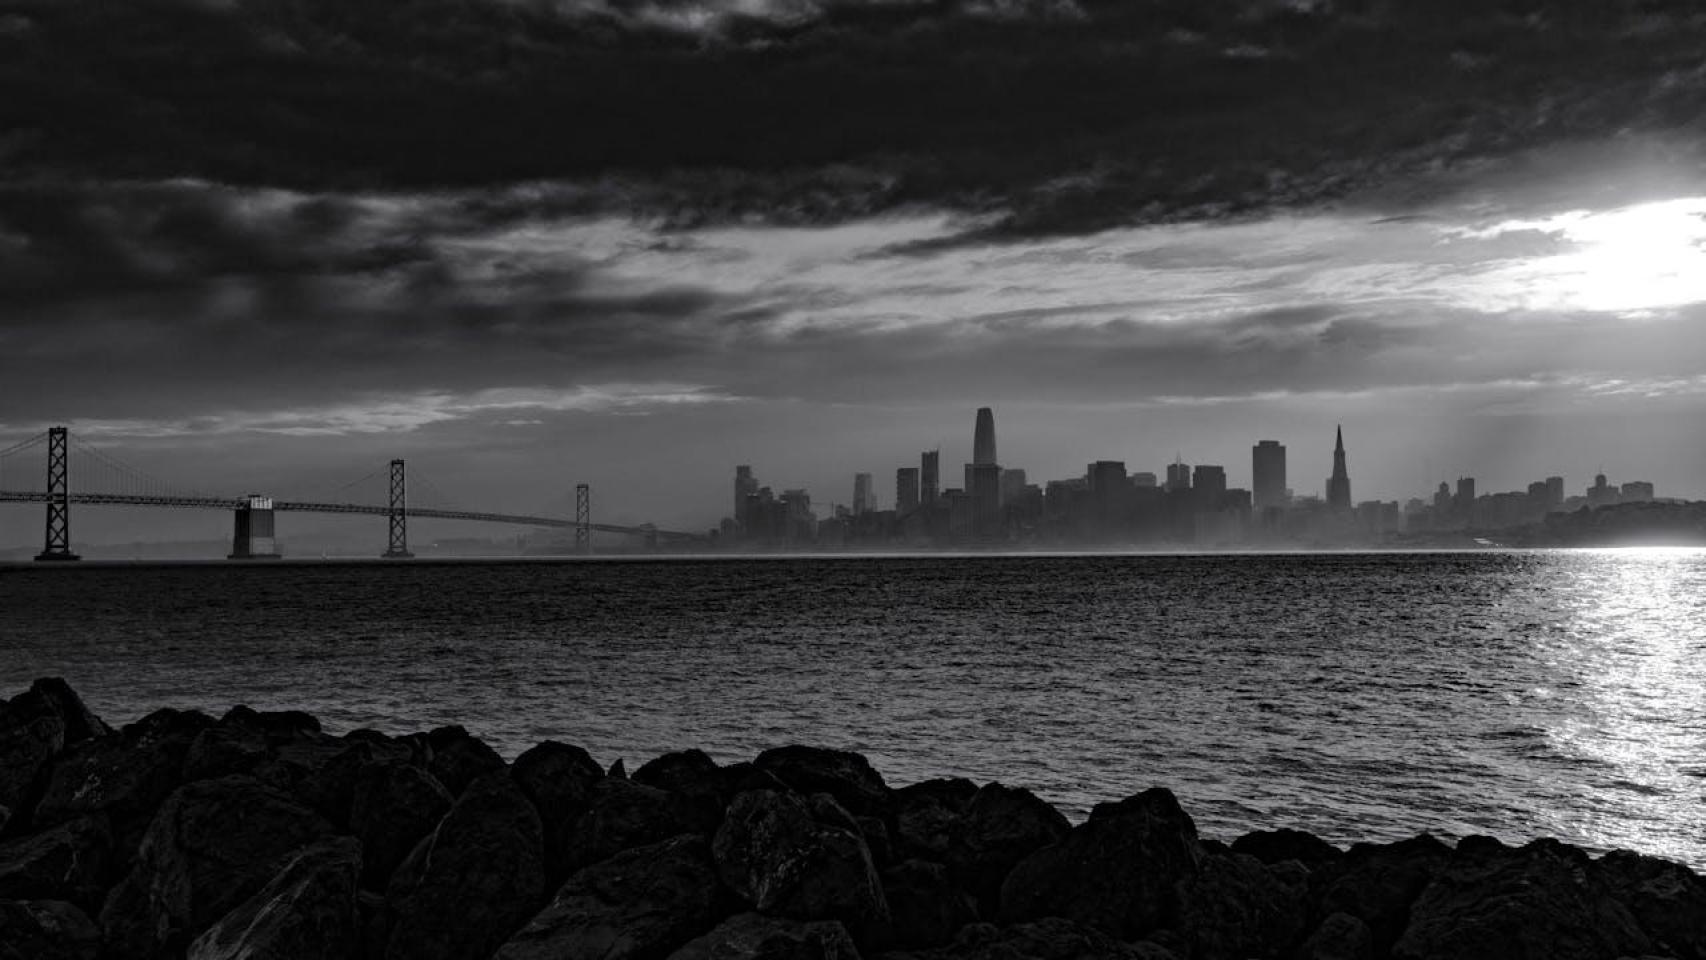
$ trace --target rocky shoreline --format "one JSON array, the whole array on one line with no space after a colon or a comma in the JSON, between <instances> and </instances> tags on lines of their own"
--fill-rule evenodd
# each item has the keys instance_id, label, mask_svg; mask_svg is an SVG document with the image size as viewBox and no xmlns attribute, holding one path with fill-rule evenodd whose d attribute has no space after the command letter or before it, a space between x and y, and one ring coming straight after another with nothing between
<instances>
[{"instance_id":1,"label":"rocky shoreline","mask_svg":"<svg viewBox=\"0 0 1706 960\"><path fill-rule=\"evenodd\" d=\"M509 762L459 726L400 737L365 731L329 736L309 714L234 708L218 719L193 711L162 710L112 731L60 680L44 678L0 706L0 960L316 960L558 960L1076 960L1105 957L1132 960L1403 960L1661 957L1706 960L1706 881L1681 865L1621 851L1597 857L1549 839L1514 848L1480 836L1449 845L1430 837L1340 849L1310 834L1283 829L1249 834L1228 845L1198 837L1193 821L1165 788L1100 805L1078 826L1026 790L947 778L892 789L861 755L811 747L769 749L750 762L721 766L694 749L667 754L632 770L605 769L578 746L546 741Z\"/></svg>"}]
</instances>

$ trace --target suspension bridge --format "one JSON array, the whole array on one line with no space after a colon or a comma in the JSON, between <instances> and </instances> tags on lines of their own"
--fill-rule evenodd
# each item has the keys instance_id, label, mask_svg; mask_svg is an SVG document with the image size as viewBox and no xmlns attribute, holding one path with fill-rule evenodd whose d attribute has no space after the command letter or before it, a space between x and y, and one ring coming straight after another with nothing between
<instances>
[{"instance_id":1,"label":"suspension bridge","mask_svg":"<svg viewBox=\"0 0 1706 960\"><path fill-rule=\"evenodd\" d=\"M72 437L67 427L55 427L0 450L0 503L37 503L45 505L44 548L35 560L46 562L79 560L71 548L71 505L150 507L230 511L234 517L231 559L264 559L281 557L275 535L275 513L355 514L386 517L388 536L384 559L412 558L408 543L408 522L411 518L455 520L573 530L575 553L590 553L594 531L641 538L649 548L665 541L700 541L707 535L659 529L652 525L625 526L590 522L590 486L579 483L575 489L575 514L572 518L410 505L406 461L399 458L341 490L383 473L387 485L384 503L343 502L336 500L287 500L252 494L238 497L188 492L121 461L106 452ZM30 473L25 460L45 454L44 486L17 487L16 476ZM96 477L89 489L73 486L73 475Z\"/></svg>"}]
</instances>

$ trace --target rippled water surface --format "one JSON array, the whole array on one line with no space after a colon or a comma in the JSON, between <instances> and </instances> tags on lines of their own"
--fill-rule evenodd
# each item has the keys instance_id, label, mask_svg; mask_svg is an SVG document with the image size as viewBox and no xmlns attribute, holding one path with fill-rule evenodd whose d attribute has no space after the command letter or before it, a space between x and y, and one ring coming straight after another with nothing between
<instances>
[{"instance_id":1,"label":"rippled water surface","mask_svg":"<svg viewBox=\"0 0 1706 960\"><path fill-rule=\"evenodd\" d=\"M126 722L157 706L310 709L334 732L366 725L399 732L459 721L511 756L545 737L580 743L608 763L695 745L728 762L791 741L864 751L893 785L948 774L1029 786L1071 812L1157 784L1174 788L1206 834L1228 839L1249 829L1293 825L1339 840L1490 833L1512 841L1546 834L1597 848L1626 847L1706 866L1706 553L1691 551L1087 557L962 557L571 562L550 564L218 566L0 570L0 690L18 691L35 675L63 674L107 720Z\"/></svg>"}]
</instances>

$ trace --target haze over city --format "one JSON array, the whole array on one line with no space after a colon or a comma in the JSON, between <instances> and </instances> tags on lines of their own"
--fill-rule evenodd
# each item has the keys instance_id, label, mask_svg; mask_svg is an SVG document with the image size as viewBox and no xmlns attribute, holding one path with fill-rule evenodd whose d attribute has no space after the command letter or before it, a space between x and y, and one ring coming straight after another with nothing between
<instances>
[{"instance_id":1,"label":"haze over city","mask_svg":"<svg viewBox=\"0 0 1706 960\"><path fill-rule=\"evenodd\" d=\"M1496 491L1561 474L1575 493L1599 472L1651 481L1667 496L1703 497L1706 327L1706 155L1685 111L1705 81L1684 69L1701 25L1685 11L1617 12L1582 3L1526 12L1469 4L1414 10L1391 4L995 4L580 4L426 3L355 13L342 26L271 3L17 4L0 29L0 75L28 95L8 102L0 203L0 441L61 424L127 462L207 491L285 496L347 482L402 456L457 502L491 508L564 511L575 482L591 484L598 519L704 530L726 515L729 470L750 463L776 488L809 488L820 503L846 503L855 471L885 476L932 446L953 466L970 459L967 417L979 405L1000 411L1003 459L1040 478L1071 477L1097 459L1155 472L1172 460L1226 464L1231 485L1249 487L1248 448L1268 437L1288 445L1298 494L1322 494L1336 423L1352 437L1358 499L1406 500L1463 474ZM916 54L950 45L974 62L1007 63L1022 35L1033 57L973 88L919 65L842 88L820 71L883 44ZM88 511L79 532L94 539L209 535L226 521L172 512ZM331 174L341 143L291 126L293 108L329 110L367 159ZM665 62L726 94L698 113L679 112L652 66ZM355 70L388 96L381 137L356 85L329 96L295 77ZM1242 93L1276 86L1301 99L1346 90L1278 121ZM529 68L560 63L539 39L584 55L577 80L530 87ZM194 82L175 83L178 46L225 43ZM35 509L0 508L0 544L37 537ZM671 110L644 152L625 103ZM1154 54L1153 82L1120 73L1120 43ZM481 93L451 93L434 78L484 69ZM1160 80L1196 95L1167 108L1143 99ZM776 104L755 91L781 79L797 99ZM1025 141L987 164L977 158L994 142ZM1379 130L1367 119L1379 96L1394 97ZM629 66L599 72L596 43ZM148 41L144 7L172 25ZM1236 105L1193 115L1211 92ZM123 109L78 112L100 95ZM544 122L573 106L568 131Z\"/></svg>"}]
</instances>

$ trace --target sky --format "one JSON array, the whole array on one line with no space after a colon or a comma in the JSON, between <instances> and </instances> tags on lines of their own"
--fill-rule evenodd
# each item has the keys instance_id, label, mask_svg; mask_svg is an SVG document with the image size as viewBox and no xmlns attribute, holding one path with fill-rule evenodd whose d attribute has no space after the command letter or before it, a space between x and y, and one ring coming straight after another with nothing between
<instances>
[{"instance_id":1,"label":"sky","mask_svg":"<svg viewBox=\"0 0 1706 960\"><path fill-rule=\"evenodd\" d=\"M355 5L329 0L0 0L0 123L0 449L52 425L183 489L297 498L337 490L403 456L440 504L513 512L567 512L575 482L592 485L595 520L703 530L730 512L736 463L776 489L807 487L820 511L851 500L854 472L873 472L882 502L892 502L894 470L939 447L948 483L969 455L975 408L994 407L1002 462L1038 481L1078 476L1096 459L1160 473L1170 461L1225 464L1231 485L1248 487L1253 443L1281 440L1296 493L1320 493L1343 424L1355 499L1407 499L1464 475L1502 491L1557 473L1577 493L1598 473L1655 482L1660 495L1706 497L1706 147L1699 104L1706 101L1706 17L1682 2L1103 0L417 0ZM79 539L217 535L229 520L167 511L81 512ZM39 537L39 507L0 507L0 546ZM1 486L38 463L2 461Z\"/></svg>"}]
</instances>

